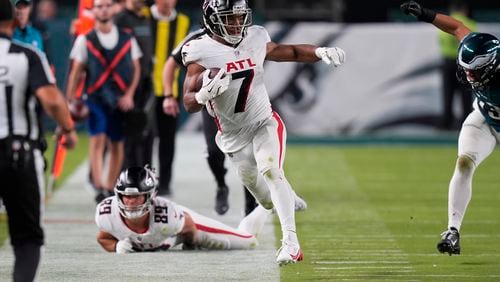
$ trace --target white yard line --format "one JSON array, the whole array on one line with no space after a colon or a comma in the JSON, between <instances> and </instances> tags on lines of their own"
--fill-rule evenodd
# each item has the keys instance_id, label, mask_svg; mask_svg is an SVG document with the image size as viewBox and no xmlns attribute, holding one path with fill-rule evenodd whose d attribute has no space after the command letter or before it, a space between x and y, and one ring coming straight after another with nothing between
<instances>
[{"instance_id":1,"label":"white yard line","mask_svg":"<svg viewBox=\"0 0 500 282\"><path fill-rule=\"evenodd\" d=\"M104 252L97 244L95 238L97 230L93 221L95 207L92 196L84 187L88 172L87 164L83 164L68 180L50 201L46 208L45 221L46 242L42 259L38 281L232 281L236 280L255 281L279 281L279 269L275 262L275 240L272 222L268 222L259 238L260 245L254 251L187 251L173 250L168 252L119 255ZM216 186L203 154L204 146L203 136L180 134L177 139L177 147L174 165L173 200L197 211L236 227L243 214L243 188L238 183L234 170L228 162L229 171L226 177L230 190L230 211L224 216L217 216L213 210ZM9 241L0 250L0 281L10 281L13 258Z\"/></svg>"}]
</instances>

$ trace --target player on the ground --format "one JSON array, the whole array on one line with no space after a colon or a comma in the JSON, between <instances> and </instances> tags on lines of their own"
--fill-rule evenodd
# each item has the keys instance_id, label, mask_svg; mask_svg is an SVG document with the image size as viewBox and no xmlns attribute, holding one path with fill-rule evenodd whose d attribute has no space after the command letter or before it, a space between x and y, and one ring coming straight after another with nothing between
<instances>
[{"instance_id":1,"label":"player on the ground","mask_svg":"<svg viewBox=\"0 0 500 282\"><path fill-rule=\"evenodd\" d=\"M438 28L455 36L460 42L458 58L459 70L458 76L462 81L470 86L475 97L474 110L463 123L458 142L458 156L454 173L449 185L448 214L448 229L442 233L442 238L436 246L441 253L460 254L460 237L459 232L467 206L471 198L473 173L482 161L491 154L500 138L500 41L492 34L472 32L461 22L449 16L425 8L414 1L407 1L401 5L401 9L407 14L411 14L421 21L431 23Z\"/></svg>"},{"instance_id":2,"label":"player on the ground","mask_svg":"<svg viewBox=\"0 0 500 282\"><path fill-rule=\"evenodd\" d=\"M222 151L227 154L235 165L241 180L262 206L269 209L275 207L280 221L283 235L282 246L278 252L277 263L281 265L302 260L303 256L296 233L294 210L294 193L284 174L282 167L285 153L286 129L279 115L272 110L269 98L263 81L264 75L263 65L265 60L279 61L314 62L321 60L336 67L345 61L345 54L343 50L335 47L331 48L319 47L311 45L283 45L272 42L266 30L260 26L252 26L252 13L246 0L205 0L203 4L203 21L207 34L186 44L182 50L183 64L188 67L184 87L184 103L188 112L200 111L205 105L214 118L219 129L216 139L217 144ZM212 79L209 75L211 68L219 68L219 72ZM201 90L199 86L198 76L204 76Z\"/></svg>"},{"instance_id":3,"label":"player on the ground","mask_svg":"<svg viewBox=\"0 0 500 282\"><path fill-rule=\"evenodd\" d=\"M122 171L115 187L115 196L109 197L102 201L96 208L95 220L99 230L97 240L102 247L109 252L124 253L150 251L167 250L179 244L183 244L183 249L250 249L256 247L258 243L256 237L262 228L270 212L259 206L250 214L241 221L237 230L215 220L201 215L189 209L162 197L156 196L158 183L154 172L146 167L132 167Z\"/></svg>"}]
</instances>

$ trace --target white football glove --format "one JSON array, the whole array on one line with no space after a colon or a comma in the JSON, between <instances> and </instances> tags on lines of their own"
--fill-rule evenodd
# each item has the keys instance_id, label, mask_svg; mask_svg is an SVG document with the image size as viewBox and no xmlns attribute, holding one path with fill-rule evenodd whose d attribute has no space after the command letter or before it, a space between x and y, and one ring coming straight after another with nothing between
<instances>
[{"instance_id":1,"label":"white football glove","mask_svg":"<svg viewBox=\"0 0 500 282\"><path fill-rule=\"evenodd\" d=\"M225 75L225 71L221 68L214 78L209 78L210 69L208 69L203 72L203 85L201 89L195 95L196 100L199 104L204 105L210 100L215 98L225 92L228 88L231 81L231 75Z\"/></svg>"},{"instance_id":2,"label":"white football glove","mask_svg":"<svg viewBox=\"0 0 500 282\"><path fill-rule=\"evenodd\" d=\"M129 238L126 238L126 239L118 241L116 245L115 250L117 254L122 254L136 252L133 250L133 246Z\"/></svg>"},{"instance_id":3,"label":"white football glove","mask_svg":"<svg viewBox=\"0 0 500 282\"><path fill-rule=\"evenodd\" d=\"M338 47L319 47L315 49L315 54L318 58L322 59L325 63L329 65L333 63L335 67L339 66L345 62L346 60L346 56L345 51Z\"/></svg>"}]
</instances>

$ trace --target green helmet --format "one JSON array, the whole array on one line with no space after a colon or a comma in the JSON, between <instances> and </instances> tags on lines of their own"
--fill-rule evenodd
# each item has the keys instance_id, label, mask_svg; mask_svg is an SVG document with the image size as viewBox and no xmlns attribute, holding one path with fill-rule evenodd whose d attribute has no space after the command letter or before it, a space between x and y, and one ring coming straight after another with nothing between
<instances>
[{"instance_id":1,"label":"green helmet","mask_svg":"<svg viewBox=\"0 0 500 282\"><path fill-rule=\"evenodd\" d=\"M500 61L500 42L495 36L485 33L471 33L464 38L461 43L459 49L458 63L464 70L467 75L467 81L474 87L478 87L483 86L488 83L495 74L499 67Z\"/></svg>"}]
</instances>

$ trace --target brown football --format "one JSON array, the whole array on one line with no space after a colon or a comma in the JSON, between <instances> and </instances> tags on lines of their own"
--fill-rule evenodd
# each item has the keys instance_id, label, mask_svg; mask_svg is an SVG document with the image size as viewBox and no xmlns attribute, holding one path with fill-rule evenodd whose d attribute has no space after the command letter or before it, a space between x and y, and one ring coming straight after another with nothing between
<instances>
[{"instance_id":1,"label":"brown football","mask_svg":"<svg viewBox=\"0 0 500 282\"><path fill-rule=\"evenodd\" d=\"M72 99L68 104L69 111L72 119L74 120L72 121L79 122L84 120L87 118L89 114L89 110L85 102L80 99Z\"/></svg>"},{"instance_id":2,"label":"brown football","mask_svg":"<svg viewBox=\"0 0 500 282\"><path fill-rule=\"evenodd\" d=\"M205 71L202 71L198 76L196 82L196 91L199 91L203 85L203 75ZM214 78L217 73L219 72L220 68L210 68L209 78ZM224 77L225 75L221 76Z\"/></svg>"}]
</instances>

